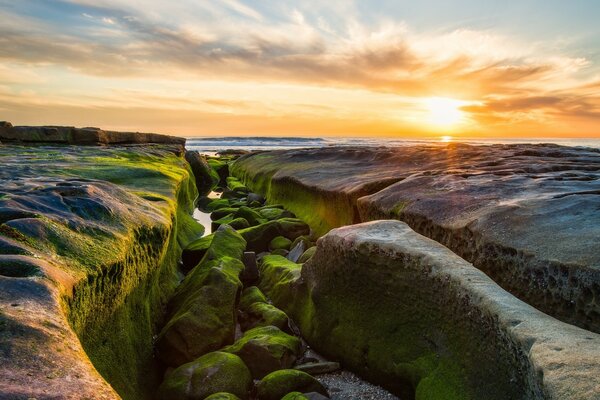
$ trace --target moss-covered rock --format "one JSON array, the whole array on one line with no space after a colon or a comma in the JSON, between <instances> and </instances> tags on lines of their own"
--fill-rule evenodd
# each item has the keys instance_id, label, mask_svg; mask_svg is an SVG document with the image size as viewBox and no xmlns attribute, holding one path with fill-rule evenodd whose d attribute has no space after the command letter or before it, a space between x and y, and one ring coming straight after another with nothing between
<instances>
[{"instance_id":1,"label":"moss-covered rock","mask_svg":"<svg viewBox=\"0 0 600 400\"><path fill-rule=\"evenodd\" d=\"M247 228L251 226L251 224L244 218L235 218L231 221L230 221L228 225L237 230L239 230Z\"/></svg>"},{"instance_id":2,"label":"moss-covered rock","mask_svg":"<svg viewBox=\"0 0 600 400\"><path fill-rule=\"evenodd\" d=\"M219 219L211 221L211 229L213 232L217 230L220 226L225 224L229 225L234 219L234 218L233 214L229 214Z\"/></svg>"},{"instance_id":3,"label":"moss-covered rock","mask_svg":"<svg viewBox=\"0 0 600 400\"><path fill-rule=\"evenodd\" d=\"M226 178L227 186L228 188L234 192L241 193L248 193L249 189L240 181L235 177L231 176L230 176Z\"/></svg>"},{"instance_id":4,"label":"moss-covered rock","mask_svg":"<svg viewBox=\"0 0 600 400\"><path fill-rule=\"evenodd\" d=\"M277 255L285 257L289 254L289 251L284 249L276 249L272 251L271 252L272 255Z\"/></svg>"},{"instance_id":5,"label":"moss-covered rock","mask_svg":"<svg viewBox=\"0 0 600 400\"><path fill-rule=\"evenodd\" d=\"M278 236L283 236L288 239L293 240L299 236L308 234L310 230L309 226L302 221L297 219L285 218L274 221L270 221L260 225L241 230L240 233L248 243L247 249L254 251L259 252L268 250L268 246L272 239Z\"/></svg>"},{"instance_id":6,"label":"moss-covered rock","mask_svg":"<svg viewBox=\"0 0 600 400\"><path fill-rule=\"evenodd\" d=\"M296 337L287 334L273 326L265 326L252 329L248 331L234 344L222 350L237 355L242 358L250 370L254 379L260 379L270 372L284 368L288 368L292 366L297 358L301 350L301 341Z\"/></svg>"},{"instance_id":7,"label":"moss-covered rock","mask_svg":"<svg viewBox=\"0 0 600 400\"><path fill-rule=\"evenodd\" d=\"M298 260L298 263L304 263L308 261L311 257L313 257L316 252L317 248L316 246L311 246L313 247L308 248L300 257Z\"/></svg>"},{"instance_id":8,"label":"moss-covered rock","mask_svg":"<svg viewBox=\"0 0 600 400\"><path fill-rule=\"evenodd\" d=\"M177 368L169 374L159 388L157 396L159 400L202 400L209 397L215 399L235 399L239 398L246 399L252 386L252 378L250 372L244 363L239 357L229 353L221 352L214 352L205 355L191 362ZM216 397L211 396L223 392L230 393L233 397L220 394Z\"/></svg>"},{"instance_id":9,"label":"moss-covered rock","mask_svg":"<svg viewBox=\"0 0 600 400\"><path fill-rule=\"evenodd\" d=\"M300 392L291 392L280 399L283 400L310 400L310 399Z\"/></svg>"},{"instance_id":10,"label":"moss-covered rock","mask_svg":"<svg viewBox=\"0 0 600 400\"><path fill-rule=\"evenodd\" d=\"M240 298L239 307L242 311L248 310L251 305L255 303L267 303L267 299L260 289L256 286L252 286L244 289Z\"/></svg>"},{"instance_id":11,"label":"moss-covered rock","mask_svg":"<svg viewBox=\"0 0 600 400\"><path fill-rule=\"evenodd\" d=\"M229 207L227 208L223 208L213 211L210 215L211 220L215 221L231 214L231 215L235 215L239 208L238 207L232 208L233 207Z\"/></svg>"},{"instance_id":12,"label":"moss-covered rock","mask_svg":"<svg viewBox=\"0 0 600 400\"><path fill-rule=\"evenodd\" d=\"M266 222L268 221L257 212L250 208L245 206L241 206L234 214L236 218L244 218L250 223L250 227L251 226L259 225Z\"/></svg>"},{"instance_id":13,"label":"moss-covered rock","mask_svg":"<svg viewBox=\"0 0 600 400\"><path fill-rule=\"evenodd\" d=\"M293 218L296 216L289 211L281 208L269 207L265 207L257 211L264 218L268 220L275 220L283 218Z\"/></svg>"},{"instance_id":14,"label":"moss-covered rock","mask_svg":"<svg viewBox=\"0 0 600 400\"><path fill-rule=\"evenodd\" d=\"M270 326L274 326L284 331L289 330L289 320L287 315L281 310L270 304L263 302L255 302L245 309L245 311L241 312L239 321L242 329L244 331L257 327Z\"/></svg>"},{"instance_id":15,"label":"moss-covered rock","mask_svg":"<svg viewBox=\"0 0 600 400\"><path fill-rule=\"evenodd\" d=\"M207 157L207 162L211 167L212 169L216 171L220 178L219 183L220 186L226 186L226 180L229 175L229 167L227 162L224 158L222 159L218 157Z\"/></svg>"},{"instance_id":16,"label":"moss-covered rock","mask_svg":"<svg viewBox=\"0 0 600 400\"><path fill-rule=\"evenodd\" d=\"M204 196L211 192L213 187L217 185L219 181L219 176L209 165L203 155L201 155L196 151L185 151L185 160L190 164L193 173L195 177L196 186L200 196Z\"/></svg>"},{"instance_id":17,"label":"moss-covered rock","mask_svg":"<svg viewBox=\"0 0 600 400\"><path fill-rule=\"evenodd\" d=\"M273 372L264 377L257 385L257 392L259 400L281 400L283 397L292 392L299 392L303 393L312 392L316 392L327 396L328 394L322 384L313 377L306 373L301 371L290 369L285 369Z\"/></svg>"},{"instance_id":18,"label":"moss-covered rock","mask_svg":"<svg viewBox=\"0 0 600 400\"><path fill-rule=\"evenodd\" d=\"M183 251L182 254L182 260L183 268L184 272L187 272L193 268L199 263L206 253L212 242L214 234L209 234L211 235L204 236L189 243Z\"/></svg>"},{"instance_id":19,"label":"moss-covered rock","mask_svg":"<svg viewBox=\"0 0 600 400\"><path fill-rule=\"evenodd\" d=\"M268 294L275 304L285 309L290 308L294 305L294 294L291 285L300 278L302 264L295 263L282 256L276 255L268 255L263 257L259 266L260 276L261 276L259 286L264 292ZM300 297L298 300L302 300Z\"/></svg>"},{"instance_id":20,"label":"moss-covered rock","mask_svg":"<svg viewBox=\"0 0 600 400\"><path fill-rule=\"evenodd\" d=\"M159 336L157 343L158 356L168 365L177 366L190 361L208 352L213 351L233 342L236 322L236 300L242 285L238 277L244 267L240 259L246 242L231 227L225 227L215 233L211 245L199 265L192 270L179 287L169 304L169 319Z\"/></svg>"},{"instance_id":21,"label":"moss-covered rock","mask_svg":"<svg viewBox=\"0 0 600 400\"><path fill-rule=\"evenodd\" d=\"M282 236L277 236L270 241L269 246L269 250L271 251L279 249L289 250L290 246L293 242L291 240Z\"/></svg>"},{"instance_id":22,"label":"moss-covered rock","mask_svg":"<svg viewBox=\"0 0 600 400\"><path fill-rule=\"evenodd\" d=\"M233 394L224 392L221 392L210 395L203 400L239 400L241 399L237 396Z\"/></svg>"}]
</instances>

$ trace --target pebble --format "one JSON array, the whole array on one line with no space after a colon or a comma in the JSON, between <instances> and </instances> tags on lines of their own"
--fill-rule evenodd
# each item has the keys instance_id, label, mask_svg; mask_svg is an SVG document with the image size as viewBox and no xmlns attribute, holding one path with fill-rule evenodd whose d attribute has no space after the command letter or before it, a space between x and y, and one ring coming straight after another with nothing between
<instances>
[{"instance_id":1,"label":"pebble","mask_svg":"<svg viewBox=\"0 0 600 400\"><path fill-rule=\"evenodd\" d=\"M363 380L356 375L346 370L342 370L337 372L319 375L314 377L326 387L332 400L401 400L393 395L384 389Z\"/></svg>"}]
</instances>

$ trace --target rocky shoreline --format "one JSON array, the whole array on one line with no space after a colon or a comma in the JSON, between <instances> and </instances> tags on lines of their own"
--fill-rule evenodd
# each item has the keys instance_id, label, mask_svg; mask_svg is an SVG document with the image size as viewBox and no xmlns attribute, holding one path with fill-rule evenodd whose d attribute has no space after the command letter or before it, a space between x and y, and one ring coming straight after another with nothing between
<instances>
[{"instance_id":1,"label":"rocky shoreline","mask_svg":"<svg viewBox=\"0 0 600 400\"><path fill-rule=\"evenodd\" d=\"M20 127L0 123L0 327L0 399L299 399L481 399L592 399L600 396L599 274L600 203L600 153L593 150L544 145L381 148L328 148L204 156L184 149L185 139L153 134L104 131L98 128ZM210 235L191 216L195 208L210 219Z\"/></svg>"}]
</instances>

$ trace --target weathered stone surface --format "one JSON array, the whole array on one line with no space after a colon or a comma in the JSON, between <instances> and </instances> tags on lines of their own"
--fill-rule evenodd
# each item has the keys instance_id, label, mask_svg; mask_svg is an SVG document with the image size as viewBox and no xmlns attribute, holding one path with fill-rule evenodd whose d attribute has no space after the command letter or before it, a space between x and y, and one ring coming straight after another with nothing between
<instances>
[{"instance_id":1,"label":"weathered stone surface","mask_svg":"<svg viewBox=\"0 0 600 400\"><path fill-rule=\"evenodd\" d=\"M398 219L407 222L413 229L445 245L489 275L504 288L536 307L566 322L600 332L600 303L592 299L600 297L600 252L595 244L600 243L600 151L593 149L564 147L553 145L509 145L475 146L455 144L446 146L413 146L398 148L330 148L264 152L243 156L232 165L232 172L253 190L265 195L269 201L281 203L311 225L317 233L323 234L333 227L382 218Z\"/></svg>"},{"instance_id":2,"label":"weathered stone surface","mask_svg":"<svg viewBox=\"0 0 600 400\"><path fill-rule=\"evenodd\" d=\"M257 386L257 392L259 400L280 400L289 393L296 392L316 392L327 396L327 391L315 378L304 372L296 370L287 369L273 372L262 379Z\"/></svg>"},{"instance_id":3,"label":"weathered stone surface","mask_svg":"<svg viewBox=\"0 0 600 400\"><path fill-rule=\"evenodd\" d=\"M232 354L221 352L214 352L205 355L189 363L182 365L170 373L160 387L157 396L159 400L202 400L209 397L215 399L248 398L248 394L252 386L252 378L248 369L240 358ZM210 396L220 392L225 392L235 395L234 397L221 395L217 396Z\"/></svg>"},{"instance_id":4,"label":"weathered stone surface","mask_svg":"<svg viewBox=\"0 0 600 400\"><path fill-rule=\"evenodd\" d=\"M397 392L410 397L415 389L417 399L588 399L597 397L600 386L600 335L561 322L526 304L502 289L484 274L440 244L418 234L400 221L376 221L333 230L319 240L316 255L299 270L297 265L273 257L265 257L260 285L276 304L298 321L309 344L326 355L340 360L344 365Z\"/></svg>"},{"instance_id":5,"label":"weathered stone surface","mask_svg":"<svg viewBox=\"0 0 600 400\"><path fill-rule=\"evenodd\" d=\"M63 126L13 126L9 123L3 122L0 128L0 142L45 143L58 143L83 145L102 144L145 144L149 143L162 144L185 145L186 140L184 138L152 133L107 131L93 127L79 128Z\"/></svg>"},{"instance_id":6,"label":"weathered stone surface","mask_svg":"<svg viewBox=\"0 0 600 400\"><path fill-rule=\"evenodd\" d=\"M171 146L100 147L0 145L0 317L0 399L37 398L94 399L142 398L155 391L161 373L152 363L152 337L167 297L172 293L177 282L176 265L183 245L202 234L201 227L194 222L190 215L197 194L188 165Z\"/></svg>"}]
</instances>

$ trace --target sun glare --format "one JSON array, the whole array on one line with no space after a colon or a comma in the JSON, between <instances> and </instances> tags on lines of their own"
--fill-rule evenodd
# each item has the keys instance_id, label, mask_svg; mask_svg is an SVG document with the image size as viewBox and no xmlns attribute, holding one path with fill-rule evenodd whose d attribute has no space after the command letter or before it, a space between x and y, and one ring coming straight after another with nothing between
<instances>
[{"instance_id":1,"label":"sun glare","mask_svg":"<svg viewBox=\"0 0 600 400\"><path fill-rule=\"evenodd\" d=\"M464 112L460 110L460 106L464 106L465 102L458 100L447 98L429 98L424 100L424 104L428 113L427 115L427 119L430 124L439 127L451 127L461 122L464 117Z\"/></svg>"}]
</instances>

